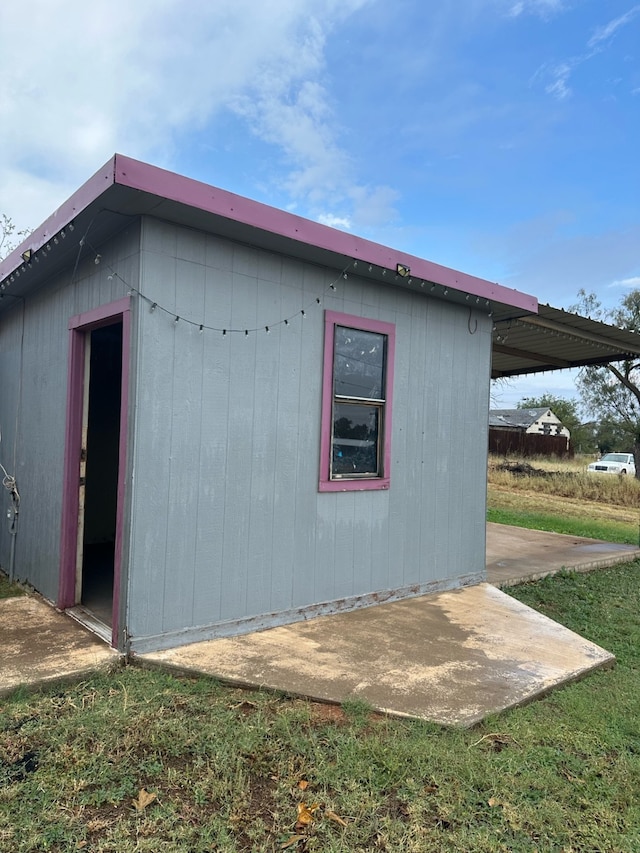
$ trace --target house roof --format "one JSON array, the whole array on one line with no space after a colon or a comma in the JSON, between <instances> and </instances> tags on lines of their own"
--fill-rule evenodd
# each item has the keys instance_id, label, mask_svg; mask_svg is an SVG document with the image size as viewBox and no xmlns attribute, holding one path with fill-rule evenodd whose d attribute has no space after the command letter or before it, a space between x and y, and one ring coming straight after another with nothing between
<instances>
[{"instance_id":1,"label":"house roof","mask_svg":"<svg viewBox=\"0 0 640 853\"><path fill-rule=\"evenodd\" d=\"M539 306L535 297L379 244L118 154L114 156L65 202L0 264L0 313L14 302L2 296L24 297L62 269L75 267L81 258L140 215L148 215L193 228L216 233L239 242L282 253L310 262L356 273L360 277L395 287L426 292L432 296L489 313L494 320L492 376L496 378L588 364L598 364L640 355L640 336L548 306ZM407 275L397 274L399 264L409 271Z\"/></svg>"},{"instance_id":2,"label":"house roof","mask_svg":"<svg viewBox=\"0 0 640 853\"><path fill-rule=\"evenodd\" d=\"M489 413L489 427L496 427L526 429L533 425L537 420L549 411L548 407L537 408L519 409L492 409Z\"/></svg>"}]
</instances>

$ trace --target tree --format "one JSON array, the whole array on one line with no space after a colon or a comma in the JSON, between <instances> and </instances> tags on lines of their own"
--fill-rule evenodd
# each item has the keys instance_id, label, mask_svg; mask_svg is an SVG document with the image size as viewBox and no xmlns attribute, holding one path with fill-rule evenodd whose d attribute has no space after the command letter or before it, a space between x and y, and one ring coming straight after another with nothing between
<instances>
[{"instance_id":1,"label":"tree","mask_svg":"<svg viewBox=\"0 0 640 853\"><path fill-rule=\"evenodd\" d=\"M0 213L0 260L6 257L21 241L25 237L29 234L29 230L16 231L16 227L11 218L4 213Z\"/></svg>"},{"instance_id":2,"label":"tree","mask_svg":"<svg viewBox=\"0 0 640 853\"><path fill-rule=\"evenodd\" d=\"M640 480L640 358L632 358L618 363L610 363L600 366L587 366L582 368L576 381L581 395L581 407L603 424L615 425L618 431L617 439L624 435L627 447L615 447L616 451L632 449L636 464L636 475ZM625 295L618 307L606 310L594 294L581 290L579 294L580 302L571 309L583 315L606 322L626 331L640 332L640 290L632 290Z\"/></svg>"},{"instance_id":3,"label":"tree","mask_svg":"<svg viewBox=\"0 0 640 853\"><path fill-rule=\"evenodd\" d=\"M561 398L547 392L539 397L530 397L524 398L517 404L517 408L523 409L534 408L550 408L561 422L570 432L573 446L578 452L589 453L595 451L594 432L592 425L588 424L582 424L579 412L579 405L577 401Z\"/></svg>"},{"instance_id":4,"label":"tree","mask_svg":"<svg viewBox=\"0 0 640 853\"><path fill-rule=\"evenodd\" d=\"M603 420L597 426L595 437L597 447L601 454L605 454L609 452L614 452L627 446L628 439L624 432L618 424L610 420Z\"/></svg>"}]
</instances>

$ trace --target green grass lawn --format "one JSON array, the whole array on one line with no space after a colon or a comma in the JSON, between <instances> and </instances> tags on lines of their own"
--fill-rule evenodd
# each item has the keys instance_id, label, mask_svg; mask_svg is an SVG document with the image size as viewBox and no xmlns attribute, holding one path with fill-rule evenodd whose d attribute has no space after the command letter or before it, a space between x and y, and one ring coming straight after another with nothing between
<instances>
[{"instance_id":1,"label":"green grass lawn","mask_svg":"<svg viewBox=\"0 0 640 853\"><path fill-rule=\"evenodd\" d=\"M592 518L587 515L589 509L585 509L585 516L581 518L553 514L537 511L530 511L522 509L502 508L488 508L487 515L488 521L532 529L603 540L609 542L635 545L639 547L640 539L640 530L638 525L599 518Z\"/></svg>"},{"instance_id":2,"label":"green grass lawn","mask_svg":"<svg viewBox=\"0 0 640 853\"><path fill-rule=\"evenodd\" d=\"M563 574L509 590L513 595L617 654L618 664L524 707L509 711L471 730L449 730L419 722L384 718L353 702L340 709L267 693L226 688L206 678L188 679L131 667L68 687L0 701L0 851L84 851L95 853L242 851L436 852L636 853L640 848L640 621L640 562L586 575Z\"/></svg>"}]
</instances>

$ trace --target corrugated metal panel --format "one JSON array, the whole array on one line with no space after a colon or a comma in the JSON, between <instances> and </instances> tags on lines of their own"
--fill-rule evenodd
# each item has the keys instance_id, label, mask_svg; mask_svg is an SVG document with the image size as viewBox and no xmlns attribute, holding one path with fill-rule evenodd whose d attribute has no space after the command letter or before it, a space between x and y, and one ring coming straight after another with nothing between
<instances>
[{"instance_id":1,"label":"corrugated metal panel","mask_svg":"<svg viewBox=\"0 0 640 853\"><path fill-rule=\"evenodd\" d=\"M535 372L620 361L640 354L640 337L637 333L621 329L546 305L540 305L538 315L514 316L505 308L496 308L494 313L492 378L529 374Z\"/></svg>"},{"instance_id":2,"label":"corrugated metal panel","mask_svg":"<svg viewBox=\"0 0 640 853\"><path fill-rule=\"evenodd\" d=\"M147 220L144 225L142 290L148 298L197 323L239 329L270 325L270 333L223 334L187 326L141 302L138 316L143 349L138 360L135 477L131 558L130 627L134 648L155 645L287 619L316 604L439 584L455 585L459 576L484 572L484 505L486 442L478 440L477 423L486 420L491 320L479 313L477 334L470 334L469 311L428 297L362 281L352 274L329 299L324 291L337 273L214 237L204 240L185 229ZM323 307L397 323L392 488L387 492L318 493L318 472L323 333ZM311 304L308 316L277 327L274 322ZM181 263L174 263L180 245Z\"/></svg>"}]
</instances>

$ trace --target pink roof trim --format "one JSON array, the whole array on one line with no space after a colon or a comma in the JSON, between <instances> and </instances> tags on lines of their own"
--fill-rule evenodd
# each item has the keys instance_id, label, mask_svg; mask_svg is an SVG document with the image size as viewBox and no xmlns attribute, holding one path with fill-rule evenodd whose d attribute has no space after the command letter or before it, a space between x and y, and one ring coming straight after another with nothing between
<instances>
[{"instance_id":1,"label":"pink roof trim","mask_svg":"<svg viewBox=\"0 0 640 853\"><path fill-rule=\"evenodd\" d=\"M63 204L25 241L0 264L0 280L21 264L21 253L28 247L35 251L113 184L129 187L236 221L290 239L383 268L395 270L398 262L411 268L411 277L426 280L489 300L537 313L538 303L535 297L385 246L211 186L119 154L115 155Z\"/></svg>"},{"instance_id":2,"label":"pink roof trim","mask_svg":"<svg viewBox=\"0 0 640 853\"><path fill-rule=\"evenodd\" d=\"M36 251L44 245L56 234L65 227L81 212L93 202L108 188L114 184L114 166L117 155L115 155L84 184L66 201L42 224L31 233L23 242L0 263L0 281L22 264L22 253L29 248Z\"/></svg>"},{"instance_id":3,"label":"pink roof trim","mask_svg":"<svg viewBox=\"0 0 640 853\"><path fill-rule=\"evenodd\" d=\"M115 171L117 183L148 192L286 237L394 271L398 262L410 267L412 277L430 281L487 299L493 300L537 313L537 299L527 294L443 266L269 206L121 155L116 155Z\"/></svg>"}]
</instances>

